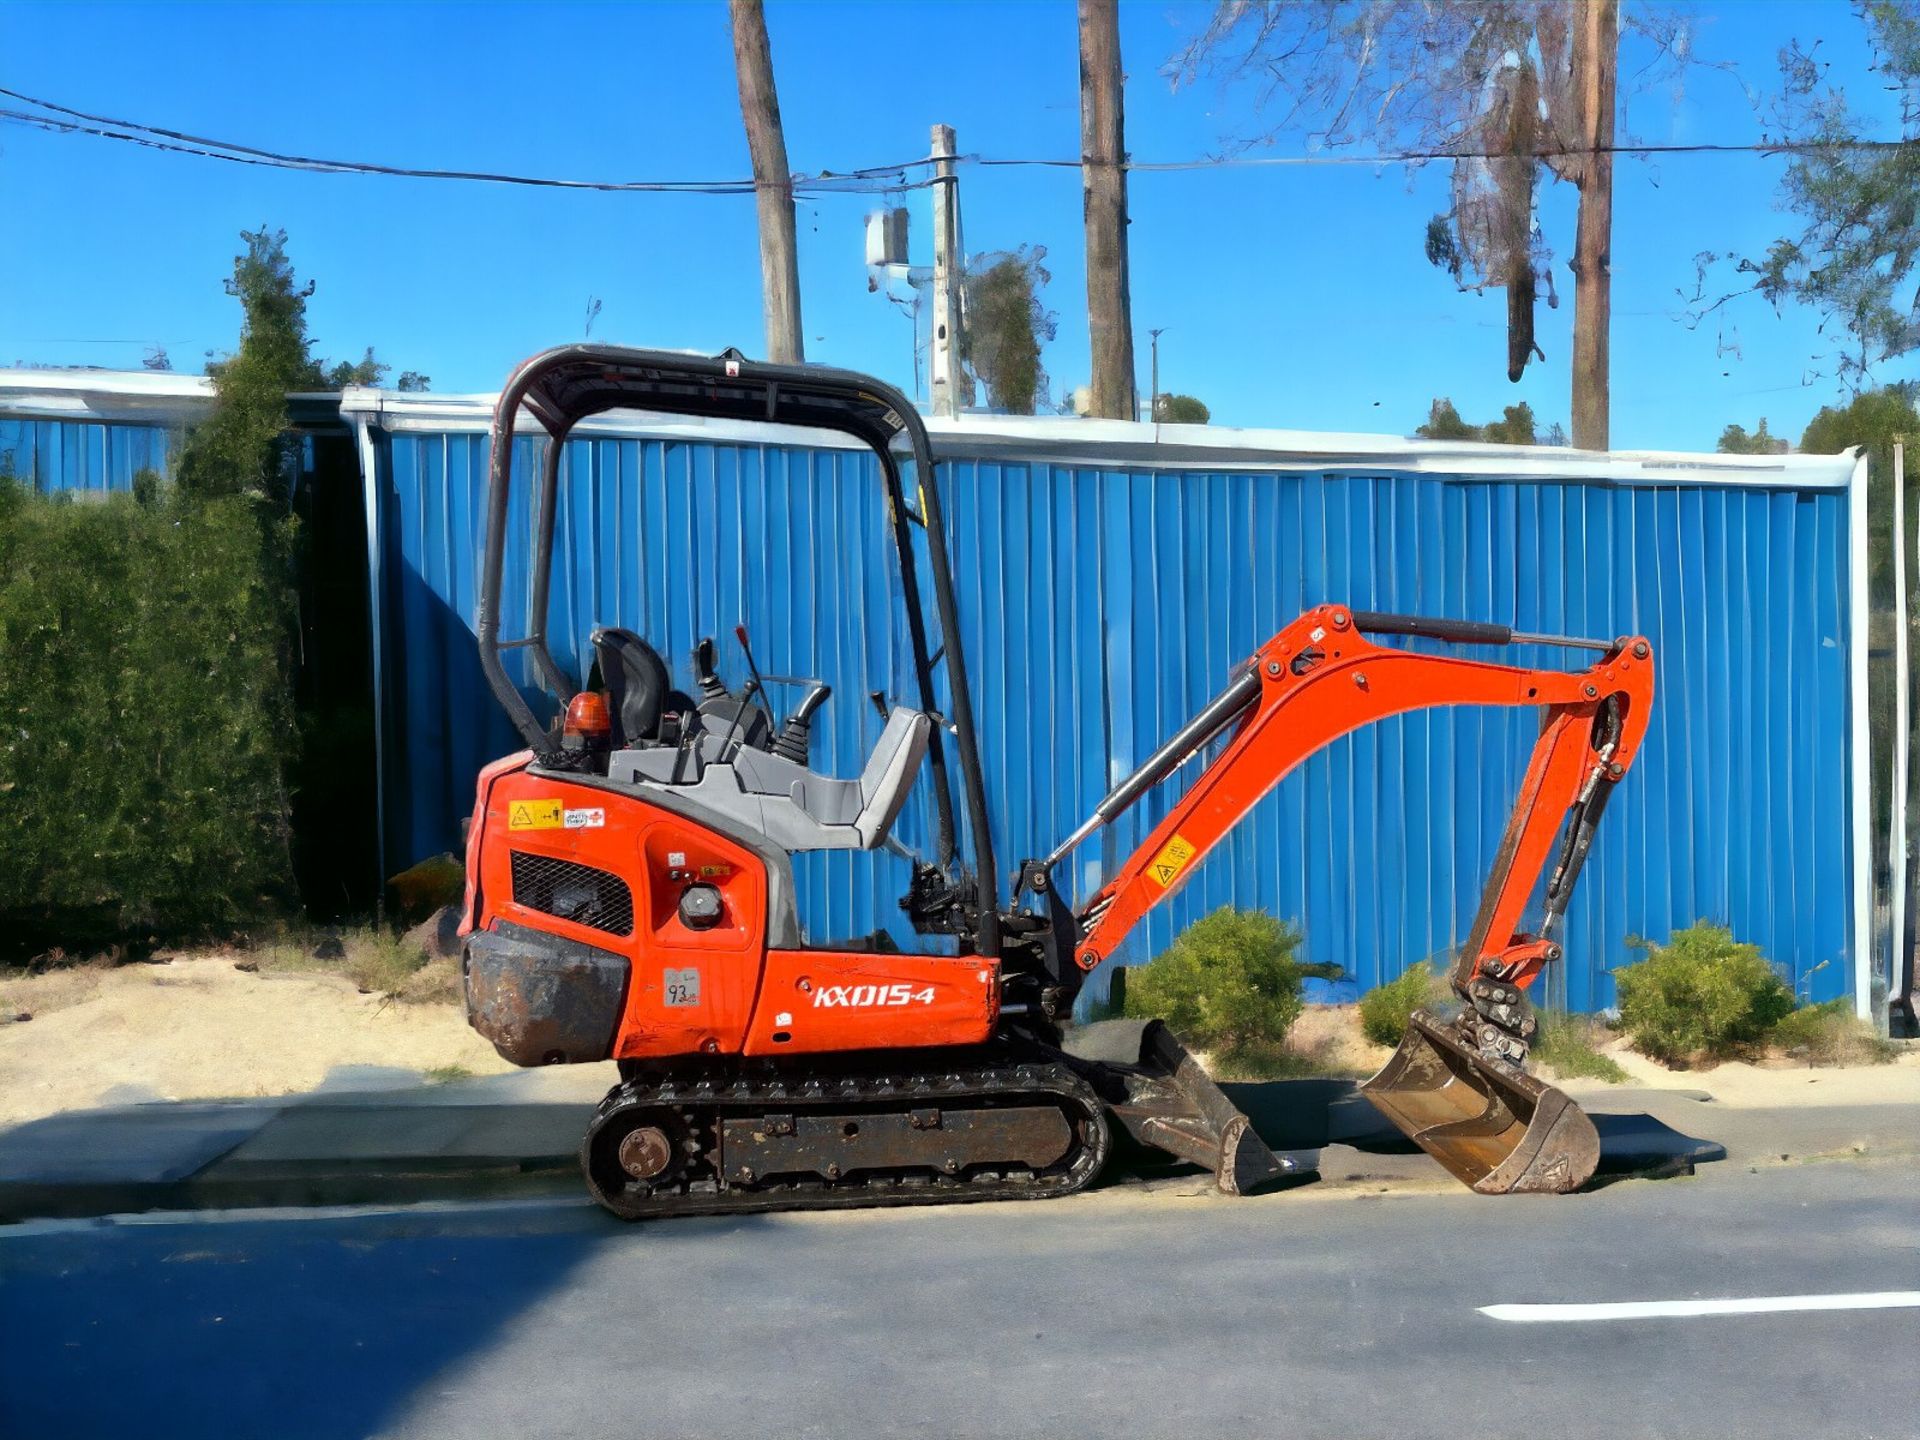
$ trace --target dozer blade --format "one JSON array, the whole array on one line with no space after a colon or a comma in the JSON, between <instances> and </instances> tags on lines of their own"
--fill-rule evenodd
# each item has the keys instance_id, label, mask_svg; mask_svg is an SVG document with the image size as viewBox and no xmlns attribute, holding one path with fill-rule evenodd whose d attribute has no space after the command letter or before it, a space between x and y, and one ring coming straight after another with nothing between
<instances>
[{"instance_id":1,"label":"dozer blade","mask_svg":"<svg viewBox=\"0 0 1920 1440\"><path fill-rule=\"evenodd\" d=\"M1081 1027L1067 1036L1064 1051L1107 1102L1108 1113L1135 1141L1211 1170L1224 1194L1245 1194L1298 1169L1293 1158L1275 1155L1253 1129L1249 1120L1223 1093L1163 1022L1116 1020Z\"/></svg>"},{"instance_id":2,"label":"dozer blade","mask_svg":"<svg viewBox=\"0 0 1920 1440\"><path fill-rule=\"evenodd\" d=\"M1393 1058L1360 1088L1373 1104L1406 1135L1477 1193L1570 1193L1587 1182L1599 1162L1599 1138L1591 1119L1567 1095L1510 1065L1486 1059L1444 1024L1416 1011Z\"/></svg>"}]
</instances>

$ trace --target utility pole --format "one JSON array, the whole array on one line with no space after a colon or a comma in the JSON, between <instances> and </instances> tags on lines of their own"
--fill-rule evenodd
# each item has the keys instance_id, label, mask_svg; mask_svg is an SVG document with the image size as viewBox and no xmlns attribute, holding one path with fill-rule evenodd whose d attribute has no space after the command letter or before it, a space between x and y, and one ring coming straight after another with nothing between
<instances>
[{"instance_id":1,"label":"utility pole","mask_svg":"<svg viewBox=\"0 0 1920 1440\"><path fill-rule=\"evenodd\" d=\"M930 385L932 412L936 415L958 417L963 383L959 367L960 288L961 274L959 208L955 131L950 125L936 124L931 127L931 155L934 162L933 205L934 274L930 356Z\"/></svg>"},{"instance_id":2,"label":"utility pole","mask_svg":"<svg viewBox=\"0 0 1920 1440\"><path fill-rule=\"evenodd\" d=\"M1158 405L1158 398L1160 391L1158 373L1158 340L1168 327L1150 329L1151 370L1149 418L1150 423L1158 423L1160 416Z\"/></svg>"},{"instance_id":3,"label":"utility pole","mask_svg":"<svg viewBox=\"0 0 1920 1440\"><path fill-rule=\"evenodd\" d=\"M1908 866L1907 799L1911 743L1907 539L1903 442L1895 441L1893 462L1894 650L1894 686L1895 710L1892 740L1892 781L1889 834L1890 902L1890 952L1888 1004L1888 1025L1895 1023L1894 1009L1907 995L1907 975L1914 958L1907 940Z\"/></svg>"},{"instance_id":4,"label":"utility pole","mask_svg":"<svg viewBox=\"0 0 1920 1440\"><path fill-rule=\"evenodd\" d=\"M800 307L793 190L776 90L762 0L729 0L741 111L749 146L755 183L768 359L778 363L801 363L804 359Z\"/></svg>"},{"instance_id":5,"label":"utility pole","mask_svg":"<svg viewBox=\"0 0 1920 1440\"><path fill-rule=\"evenodd\" d=\"M1092 357L1091 414L1099 418L1138 419L1130 306L1122 71L1118 29L1117 0L1078 0L1083 188L1089 323Z\"/></svg>"},{"instance_id":6,"label":"utility pole","mask_svg":"<svg viewBox=\"0 0 1920 1440\"><path fill-rule=\"evenodd\" d=\"M1576 247L1572 266L1575 276L1575 313L1572 374L1572 442L1575 447L1596 450L1610 449L1610 245L1619 25L1618 0L1577 0L1573 46L1574 82L1581 152Z\"/></svg>"}]
</instances>

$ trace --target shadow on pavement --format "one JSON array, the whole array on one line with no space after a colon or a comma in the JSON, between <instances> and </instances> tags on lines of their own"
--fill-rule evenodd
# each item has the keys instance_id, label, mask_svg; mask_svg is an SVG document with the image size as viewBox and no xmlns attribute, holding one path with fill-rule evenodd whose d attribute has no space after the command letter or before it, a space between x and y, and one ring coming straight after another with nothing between
<instances>
[{"instance_id":1,"label":"shadow on pavement","mask_svg":"<svg viewBox=\"0 0 1920 1440\"><path fill-rule=\"evenodd\" d=\"M430 1388L431 1378L485 1348L522 1313L569 1280L599 1247L631 1232L585 1207L529 1212L510 1223L448 1213L177 1225L112 1225L0 1238L0 1434L22 1437L345 1437L372 1434Z\"/></svg>"},{"instance_id":2,"label":"shadow on pavement","mask_svg":"<svg viewBox=\"0 0 1920 1440\"><path fill-rule=\"evenodd\" d=\"M1245 1112L1264 1141L1276 1151L1304 1152L1341 1144L1372 1155L1413 1155L1419 1150L1359 1092L1357 1081L1338 1079L1302 1079L1259 1082L1225 1082L1220 1088ZM1589 1110L1602 1144L1597 1178L1690 1173L1695 1164L1726 1158L1723 1144L1691 1137L1644 1112L1619 1114Z\"/></svg>"},{"instance_id":3,"label":"shadow on pavement","mask_svg":"<svg viewBox=\"0 0 1920 1440\"><path fill-rule=\"evenodd\" d=\"M34 1227L0 1235L0 1436L349 1436L375 1432L462 1379L462 1363L489 1352L523 1315L566 1286L607 1247L643 1238L666 1253L733 1221L680 1220L635 1230L583 1204L413 1213ZM1287 1080L1223 1086L1270 1145L1335 1178L1340 1154L1373 1174L1425 1174L1432 1164L1380 1116L1348 1080ZM264 1132L249 1141L216 1104L140 1107L156 1131L146 1173L152 1179L254 1149L264 1172L292 1159L309 1125L355 1125L357 1110L338 1089L330 1097L285 1105L279 1140ZM444 1107L371 1093L362 1097L390 1132L413 1122L437 1128L423 1136L450 1165L494 1158L492 1142L471 1128L528 1127L570 1147L580 1122L576 1107L479 1105ZM1722 1147L1683 1135L1650 1115L1598 1113L1602 1178L1673 1173L1725 1155ZM105 1119L74 1115L35 1124L77 1171L128 1163L93 1146ZM1131 1157L1114 1166L1116 1183L1155 1173L1150 1157Z\"/></svg>"}]
</instances>

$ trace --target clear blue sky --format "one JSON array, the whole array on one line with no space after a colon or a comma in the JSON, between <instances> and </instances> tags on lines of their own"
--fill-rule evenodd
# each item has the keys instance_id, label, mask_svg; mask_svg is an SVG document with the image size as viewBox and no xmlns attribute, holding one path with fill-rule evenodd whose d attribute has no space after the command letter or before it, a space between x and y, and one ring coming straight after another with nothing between
<instances>
[{"instance_id":1,"label":"clear blue sky","mask_svg":"<svg viewBox=\"0 0 1920 1440\"><path fill-rule=\"evenodd\" d=\"M596 340L760 353L763 347L752 198L574 194L412 180L278 172L0 125L0 361L136 367L147 345L163 344L181 370L234 343L238 310L220 289L243 226L284 226L298 272L319 282L309 313L318 351L353 358L369 343L394 366L428 372L437 391L488 390L527 352L580 336L589 296L602 300ZM748 174L723 4L545 5L40 5L0 5L0 84L89 110L294 152L407 164L624 179L731 178ZM1135 175L1132 184L1133 298L1144 392L1148 327L1162 327L1162 388L1199 394L1220 423L1408 433L1439 394L1477 421L1525 398L1543 423L1567 420L1572 189L1551 186L1542 218L1555 249L1562 308L1540 313L1545 362L1507 383L1502 297L1462 295L1423 259L1423 224L1445 201L1444 171L1329 167ZM1078 154L1075 12L1071 0L984 5L772 2L769 23L791 161L798 171L844 170L925 155L931 122L954 124L963 154L1068 157ZM1781 160L1740 155L1621 160L1616 176L1613 409L1616 447L1710 448L1724 423L1759 419L1792 438L1838 386L1808 375L1832 349L1801 311L1778 317L1755 301L1693 332L1676 321L1698 251L1758 250L1788 222L1773 206ZM807 356L911 383L906 322L866 285L860 224L876 198L838 195L801 206L800 241ZM1057 383L1084 384L1088 367L1078 172L970 168L961 183L968 248L1045 244L1060 332L1044 358ZM1208 85L1173 93L1159 68L1209 7L1149 1L1122 6L1129 149L1142 161L1200 157L1252 122L1239 100ZM1764 88L1789 37L1814 40L1864 101L1881 103L1849 5L1738 0L1693 9L1695 50ZM1676 101L1670 87L1630 94L1626 128L1644 141L1755 140L1758 123L1735 78L1696 68ZM924 190L911 197L917 249L929 236Z\"/></svg>"}]
</instances>

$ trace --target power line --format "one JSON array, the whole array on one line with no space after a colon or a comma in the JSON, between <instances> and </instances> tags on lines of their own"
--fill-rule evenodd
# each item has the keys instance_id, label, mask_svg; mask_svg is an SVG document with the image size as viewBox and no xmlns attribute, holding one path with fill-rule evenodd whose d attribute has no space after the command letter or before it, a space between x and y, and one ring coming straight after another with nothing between
<instances>
[{"instance_id":1,"label":"power line","mask_svg":"<svg viewBox=\"0 0 1920 1440\"><path fill-rule=\"evenodd\" d=\"M1440 147L1388 152L1352 153L1324 151L1306 155L1228 155L1159 162L1126 160L1123 168L1135 172L1182 172L1208 169L1330 165L1377 166L1471 159L1509 159L1514 151ZM1792 154L1828 151L1899 151L1920 147L1920 138L1793 141L1658 143L1627 143L1599 146L1537 146L1528 153L1537 160L1601 154L1648 156L1699 154ZM1000 158L977 156L962 157L963 162L983 166L1082 168L1082 160L1061 158Z\"/></svg>"},{"instance_id":2,"label":"power line","mask_svg":"<svg viewBox=\"0 0 1920 1440\"><path fill-rule=\"evenodd\" d=\"M43 113L0 107L0 121L62 134L81 134L165 152L310 173L356 174L618 193L752 195L753 180L596 180L450 168L416 167L298 155L90 113L0 86L0 93ZM1306 155L1226 155L1157 162L1127 159L1122 167L1135 173L1176 173L1211 169L1416 164L1453 160L1509 158L1511 152L1445 147L1357 153L1323 151ZM1598 147L1540 147L1531 152L1540 160L1596 153L1649 157L1703 154L1799 154L1841 151L1887 152L1916 148L1920 140L1903 138L1807 141L1769 140L1750 142L1627 143ZM909 177L911 172L932 166L932 157L843 171L796 172L791 180L796 194L891 193L930 186L932 176ZM1081 169L1081 158L968 156L956 157L957 163L982 167Z\"/></svg>"},{"instance_id":3,"label":"power line","mask_svg":"<svg viewBox=\"0 0 1920 1440\"><path fill-rule=\"evenodd\" d=\"M292 154L90 113L0 86L0 94L50 114L0 108L0 120L58 133L87 135L173 153L311 173L366 174L403 178L448 180L607 192L752 195L754 180L629 181L589 180L500 172L402 166ZM884 192L916 187L927 182L908 181L905 170L931 163L923 158L900 165L792 177L794 188L799 193Z\"/></svg>"}]
</instances>

